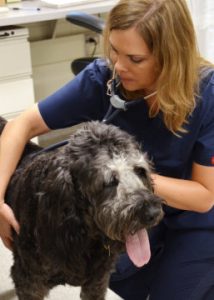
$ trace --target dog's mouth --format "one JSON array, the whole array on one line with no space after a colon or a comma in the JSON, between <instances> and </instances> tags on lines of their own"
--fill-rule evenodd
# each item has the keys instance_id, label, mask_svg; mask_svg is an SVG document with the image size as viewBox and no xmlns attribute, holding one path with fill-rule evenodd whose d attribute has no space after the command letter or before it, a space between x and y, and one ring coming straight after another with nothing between
<instances>
[{"instance_id":1,"label":"dog's mouth","mask_svg":"<svg viewBox=\"0 0 214 300\"><path fill-rule=\"evenodd\" d=\"M126 250L128 255L131 260L137 267L141 267L149 262L151 256L150 245L147 231L146 229L142 229L133 234L130 234L126 236Z\"/></svg>"}]
</instances>

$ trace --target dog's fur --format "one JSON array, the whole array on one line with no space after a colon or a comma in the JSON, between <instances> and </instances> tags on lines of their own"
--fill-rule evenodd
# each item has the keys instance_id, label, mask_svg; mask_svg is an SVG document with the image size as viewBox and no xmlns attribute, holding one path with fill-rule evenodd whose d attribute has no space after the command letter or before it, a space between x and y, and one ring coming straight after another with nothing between
<instances>
[{"instance_id":1,"label":"dog's fur","mask_svg":"<svg viewBox=\"0 0 214 300\"><path fill-rule=\"evenodd\" d=\"M34 156L31 155L40 148L36 145L28 144L21 161L9 185L6 196L7 201L13 209L20 225L20 235L14 234L14 262L11 273L16 289L17 296L21 300L41 300L47 295L50 289L59 284L68 284L81 287L81 300L104 300L110 274L114 267L115 261L119 254L125 251L125 235L134 233L141 228L149 228L157 223L162 217L161 200L152 193L152 184L149 176L150 168L145 156L141 151L140 147L131 136L115 127L96 122L89 122L71 136L67 145L49 152L44 152ZM0 128L3 128L4 119L0 119Z\"/></svg>"}]
</instances>

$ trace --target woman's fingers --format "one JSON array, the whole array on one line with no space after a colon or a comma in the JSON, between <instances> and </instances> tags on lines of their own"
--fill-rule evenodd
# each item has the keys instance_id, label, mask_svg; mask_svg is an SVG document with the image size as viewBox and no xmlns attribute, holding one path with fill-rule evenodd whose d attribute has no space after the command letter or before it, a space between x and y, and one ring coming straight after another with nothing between
<instances>
[{"instance_id":1,"label":"woman's fingers","mask_svg":"<svg viewBox=\"0 0 214 300\"><path fill-rule=\"evenodd\" d=\"M18 235L19 231L19 225L17 221L11 208L5 203L2 203L0 207L0 237L1 237L4 244L8 249L12 250L13 241L12 236L12 232L11 228L13 228L16 232Z\"/></svg>"},{"instance_id":2,"label":"woman's fingers","mask_svg":"<svg viewBox=\"0 0 214 300\"><path fill-rule=\"evenodd\" d=\"M13 243L11 239L7 238L2 238L2 241L5 246L6 247L10 250L12 251L13 249Z\"/></svg>"}]
</instances>

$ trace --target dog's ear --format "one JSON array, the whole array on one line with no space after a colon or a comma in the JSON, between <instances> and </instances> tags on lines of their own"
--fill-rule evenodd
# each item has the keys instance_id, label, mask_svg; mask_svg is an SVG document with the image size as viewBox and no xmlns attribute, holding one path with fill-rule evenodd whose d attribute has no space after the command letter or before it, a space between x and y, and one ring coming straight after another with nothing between
<instances>
[{"instance_id":1,"label":"dog's ear","mask_svg":"<svg viewBox=\"0 0 214 300\"><path fill-rule=\"evenodd\" d=\"M49 226L55 229L60 226L66 221L73 212L74 214L76 209L75 204L76 198L74 190L73 180L72 175L67 170L60 166L52 168L45 180L43 190L45 191L44 198L44 202L42 206L44 206L44 214L46 214L47 220Z\"/></svg>"},{"instance_id":2,"label":"dog's ear","mask_svg":"<svg viewBox=\"0 0 214 300\"><path fill-rule=\"evenodd\" d=\"M93 209L96 205L96 201L98 193L103 189L104 181L102 172L100 172L100 166L94 161L97 159L90 154L88 154L80 157L72 164L72 168L74 176L74 186L78 193L81 197L78 202L80 207L84 210L89 210Z\"/></svg>"},{"instance_id":3,"label":"dog's ear","mask_svg":"<svg viewBox=\"0 0 214 300\"><path fill-rule=\"evenodd\" d=\"M88 183L91 177L92 177L93 171L91 167L92 156L88 154L81 156L73 162L72 167L72 171L74 175L74 178L81 183Z\"/></svg>"},{"instance_id":4,"label":"dog's ear","mask_svg":"<svg viewBox=\"0 0 214 300\"><path fill-rule=\"evenodd\" d=\"M42 239L41 242L48 252L51 248L55 247L55 250L51 249L51 253L61 253L61 256L65 258L72 247L76 247L82 243L84 243L84 227L82 213L78 205L78 196L75 190L72 174L65 168L58 166L52 172L45 180L44 187L45 194L43 195L38 208L40 211L38 214L39 231L38 236Z\"/></svg>"}]
</instances>

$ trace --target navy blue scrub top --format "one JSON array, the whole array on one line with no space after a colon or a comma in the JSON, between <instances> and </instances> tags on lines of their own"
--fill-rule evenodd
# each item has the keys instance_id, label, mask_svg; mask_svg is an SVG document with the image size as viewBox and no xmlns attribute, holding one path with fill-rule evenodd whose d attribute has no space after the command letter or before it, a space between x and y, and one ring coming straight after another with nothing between
<instances>
[{"instance_id":1,"label":"navy blue scrub top","mask_svg":"<svg viewBox=\"0 0 214 300\"><path fill-rule=\"evenodd\" d=\"M162 120L162 115L160 112L154 119L149 117L146 101L141 101L135 106L129 108L129 110L120 112L111 123L135 136L137 140L141 143L143 151L145 151L154 164L154 168L158 174L181 179L190 179L191 175L192 163L195 162L202 165L214 167L214 70L210 70L200 83L200 97L197 97L197 104L186 125L187 133L180 134L181 137L177 137L166 128ZM54 129L64 128L70 126L78 124L85 121L96 120L101 121L108 110L109 102L109 97L106 93L106 83L111 77L111 73L104 60L97 60L91 64L71 81L52 95L39 103L39 109L42 116L49 128ZM214 229L214 208L207 213L199 213L188 211L179 210L166 206L164 207L165 213L164 222L168 227L176 229Z\"/></svg>"}]
</instances>

